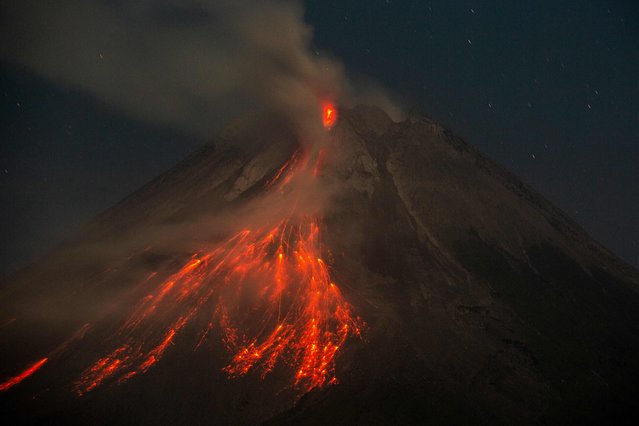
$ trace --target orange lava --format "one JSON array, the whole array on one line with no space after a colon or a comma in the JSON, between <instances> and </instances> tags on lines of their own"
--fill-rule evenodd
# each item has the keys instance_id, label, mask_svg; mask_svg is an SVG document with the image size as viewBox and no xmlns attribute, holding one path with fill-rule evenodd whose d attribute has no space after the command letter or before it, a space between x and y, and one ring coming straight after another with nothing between
<instances>
[{"instance_id":1,"label":"orange lava","mask_svg":"<svg viewBox=\"0 0 639 426\"><path fill-rule=\"evenodd\" d=\"M319 256L319 226L316 220L310 219L304 224L293 226L282 223L267 235L258 235L257 255L262 259L262 270L265 286L263 294L266 330L236 348L234 357L224 370L231 376L241 376L253 369L259 369L263 377L272 370L276 363L282 359L287 359L295 374L294 383L308 390L321 386L334 379L334 357L349 335L360 335L361 321L353 315L351 307L344 299L335 283L331 282L328 267Z\"/></svg>"},{"instance_id":2,"label":"orange lava","mask_svg":"<svg viewBox=\"0 0 639 426\"><path fill-rule=\"evenodd\" d=\"M12 387L20 383L32 375L42 367L48 360L48 358L43 358L30 366L18 375L8 379L0 385L0 391L6 391Z\"/></svg>"},{"instance_id":3,"label":"orange lava","mask_svg":"<svg viewBox=\"0 0 639 426\"><path fill-rule=\"evenodd\" d=\"M327 103L323 105L322 118L324 127L328 129L332 128L335 124L337 119L337 111L335 107L332 103Z\"/></svg>"},{"instance_id":4,"label":"orange lava","mask_svg":"<svg viewBox=\"0 0 639 426\"><path fill-rule=\"evenodd\" d=\"M231 379L254 372L262 379L280 364L290 375L290 383L302 392L337 382L335 375L335 359L342 345L352 336L360 336L363 324L331 278L329 267L322 257L319 218L290 211L282 219L257 227L253 226L242 229L220 244L194 253L176 272L165 278L153 274L145 286L147 290L129 317L111 339L114 349L87 368L74 385L79 396L109 382L121 383L154 367L173 345L189 344L188 336L195 334L199 336L192 344L195 350L201 350L205 341L219 339L229 351L229 363L222 369ZM292 179L297 162L296 153L291 160L275 173L275 178L266 184L267 189L278 180L280 189ZM189 327L192 333L181 333Z\"/></svg>"}]
</instances>

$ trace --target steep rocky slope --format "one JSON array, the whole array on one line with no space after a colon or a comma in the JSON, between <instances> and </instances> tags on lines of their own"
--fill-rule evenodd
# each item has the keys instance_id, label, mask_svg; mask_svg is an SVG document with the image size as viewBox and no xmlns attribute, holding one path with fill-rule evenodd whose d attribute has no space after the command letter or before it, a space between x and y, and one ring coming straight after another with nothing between
<instances>
[{"instance_id":1,"label":"steep rocky slope","mask_svg":"<svg viewBox=\"0 0 639 426\"><path fill-rule=\"evenodd\" d=\"M202 230L208 214L230 217L269 190L269 185L298 149L297 137L281 121L254 119L235 122L215 141L98 217L80 235L38 263L4 282L2 296L0 377L10 377L41 353L48 353L88 322L92 327L57 352L39 372L0 396L3 410L26 419L108 423L121 422L324 424L496 423L594 423L634 419L639 370L639 273L615 258L548 201L460 139L428 118L417 115L395 124L378 108L362 106L344 111L322 147L317 178L329 194L322 204L322 252L344 296L367 326L362 339L349 339L336 358L338 384L319 387L304 395L282 385L286 367L263 380L257 374L230 381L220 370L230 356L218 344L203 352L185 344L197 334L197 324L185 330L167 351L162 362L139 378L100 389L78 398L67 383L90 360L104 351L102 340L122 319L122 312L131 306L130 290L153 270L168 269L187 254L192 240L214 238Z\"/></svg>"}]
</instances>

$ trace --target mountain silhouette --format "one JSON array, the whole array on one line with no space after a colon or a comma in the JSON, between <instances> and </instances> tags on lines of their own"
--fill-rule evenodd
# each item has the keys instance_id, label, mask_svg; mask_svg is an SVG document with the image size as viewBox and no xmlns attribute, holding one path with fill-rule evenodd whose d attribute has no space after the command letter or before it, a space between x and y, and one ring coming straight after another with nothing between
<instances>
[{"instance_id":1,"label":"mountain silhouette","mask_svg":"<svg viewBox=\"0 0 639 426\"><path fill-rule=\"evenodd\" d=\"M538 193L439 124L418 112L397 123L375 106L340 109L336 123L317 144L307 141L286 120L264 116L251 116L233 122L211 143L94 219L82 232L36 263L3 281L0 295L0 408L20 423L137 424L589 424L637 422L636 393L639 372L639 272L616 257Z\"/></svg>"}]
</instances>

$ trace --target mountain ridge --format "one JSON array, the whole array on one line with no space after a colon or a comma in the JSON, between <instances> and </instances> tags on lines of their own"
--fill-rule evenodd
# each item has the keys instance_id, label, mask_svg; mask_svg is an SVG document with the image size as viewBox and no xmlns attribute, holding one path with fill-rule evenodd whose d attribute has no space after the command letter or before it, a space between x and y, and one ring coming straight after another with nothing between
<instances>
[{"instance_id":1,"label":"mountain ridge","mask_svg":"<svg viewBox=\"0 0 639 426\"><path fill-rule=\"evenodd\" d=\"M427 117L415 114L396 124L379 108L361 106L340 111L340 119L318 150L317 180L325 190L317 193L321 202L322 253L345 298L367 325L363 340L348 340L336 360L337 385L317 388L299 398L277 393L276 383L286 370L263 382L252 376L228 382L217 369L224 352L212 345L213 361L205 365L205 356L182 349L194 329L187 328L166 356L174 361L158 365L137 380L96 390L83 398L56 396L65 402L57 407L47 395L41 403L28 402L28 395L39 387L37 375L8 395L16 415L35 404L35 417L68 420L74 416L99 423L128 419L196 423L248 424L257 422L311 424L331 422L338 424L455 423L530 423L620 421L636 415L633 405L639 363L634 355L639 348L639 272L615 257L542 196L474 148ZM0 302L17 321L1 331L6 363L2 376L9 376L33 352L42 351L99 312L108 312L86 336L87 348L61 357L59 367L72 372L77 361L103 349L95 339L120 320L119 311L108 311L109 306L128 306L127 291L150 272L172 268L186 257L191 244L234 226L239 213L270 192L281 172L299 152L299 139L286 122L268 117L236 121L222 134L220 144L205 147L96 218L79 237L18 277L3 291ZM166 401L165 391L149 387L155 380L175 386L185 378L171 367L180 364L191 378L204 374L211 380L188 379L195 386L181 403ZM29 339L38 325L48 332L19 351L14 346ZM208 218L209 213L224 219L217 230ZM44 371L45 384L61 381ZM125 398L133 398L136 404L122 408ZM55 395L66 395L62 385Z\"/></svg>"}]
</instances>

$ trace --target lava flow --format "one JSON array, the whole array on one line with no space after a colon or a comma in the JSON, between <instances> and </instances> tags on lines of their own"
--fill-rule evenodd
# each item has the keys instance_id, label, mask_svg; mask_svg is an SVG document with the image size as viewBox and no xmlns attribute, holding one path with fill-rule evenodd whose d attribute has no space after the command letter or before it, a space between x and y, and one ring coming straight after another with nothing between
<instances>
[{"instance_id":1,"label":"lava flow","mask_svg":"<svg viewBox=\"0 0 639 426\"><path fill-rule=\"evenodd\" d=\"M147 295L114 338L124 342L85 371L75 387L81 395L108 380L124 381L137 374L145 372L159 360L180 331L199 316L209 313L208 326L201 334L197 347L209 336L213 324L217 324L224 343L234 356L224 370L231 377L243 376L255 368L263 378L281 360L294 370L293 383L307 391L336 380L334 373L334 359L340 347L350 335L359 335L362 325L330 277L328 266L320 256L318 219L308 218L297 225L284 220L269 229L244 229L213 251L197 253L176 273L158 285L153 293ZM151 327L170 312L174 318L161 334L153 333Z\"/></svg>"},{"instance_id":2,"label":"lava flow","mask_svg":"<svg viewBox=\"0 0 639 426\"><path fill-rule=\"evenodd\" d=\"M315 153L312 168L309 156L303 158L298 151L266 183L261 201L277 207L281 213L258 218L246 222L262 224L241 229L225 241L196 251L176 269L166 266L151 273L136 289L139 300L114 334L104 341L110 349L85 369L74 383L74 390L81 396L103 385L122 383L149 370L160 362L172 345L192 343L194 350L201 350L204 342L221 341L230 354L223 371L230 379L252 374L263 379L277 368L278 374L289 374L289 384L303 393L324 385L338 382L335 373L335 359L342 346L350 336L360 337L364 324L355 314L330 275L330 268L323 259L320 238L321 218L315 214L300 211L295 207L303 204L298 197L312 190L323 157L321 149ZM71 344L83 338L91 325L85 324L80 330L46 357L35 363L18 375L0 384L0 392L13 387L38 371L50 358L66 351ZM328 129L336 123L336 111L333 105L325 104L323 112L323 123Z\"/></svg>"},{"instance_id":3,"label":"lava flow","mask_svg":"<svg viewBox=\"0 0 639 426\"><path fill-rule=\"evenodd\" d=\"M230 360L223 371L231 378L247 375L254 370L262 379L279 364L290 370L290 384L304 392L335 381L335 357L349 336L360 336L363 325L330 277L329 267L323 259L320 241L320 219L312 215L291 213L290 209L282 219L264 226L245 228L212 249L197 251L174 273L164 280L152 275L147 285L154 287L140 301L128 319L112 338L114 349L85 370L74 386L80 396L105 383L120 383L148 370L157 363L180 337L181 332L188 327L200 334L194 349L199 350L204 342L219 337L230 353ZM282 185L288 184L295 173L298 158L295 154L276 175ZM269 197L282 196L282 191L269 191Z\"/></svg>"},{"instance_id":4,"label":"lava flow","mask_svg":"<svg viewBox=\"0 0 639 426\"><path fill-rule=\"evenodd\" d=\"M0 391L5 391L16 385L20 383L32 375L42 367L48 360L48 358L43 358L30 366L22 372L16 376L11 378L0 384Z\"/></svg>"}]
</instances>

